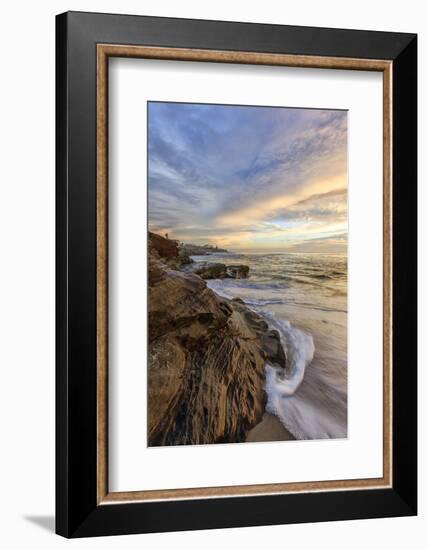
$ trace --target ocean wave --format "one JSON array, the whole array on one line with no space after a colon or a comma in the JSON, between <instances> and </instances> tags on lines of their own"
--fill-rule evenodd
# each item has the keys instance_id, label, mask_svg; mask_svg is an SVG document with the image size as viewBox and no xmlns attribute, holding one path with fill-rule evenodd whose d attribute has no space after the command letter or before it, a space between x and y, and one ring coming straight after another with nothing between
<instances>
[{"instance_id":1,"label":"ocean wave","mask_svg":"<svg viewBox=\"0 0 428 550\"><path fill-rule=\"evenodd\" d=\"M264 291L269 290L286 290L286 287L282 284L276 283L272 283L254 282L248 279L212 279L207 281L207 286L211 289L215 291L219 290L220 291L227 292L229 288L229 294L233 293L234 290L239 289L260 290Z\"/></svg>"},{"instance_id":2,"label":"ocean wave","mask_svg":"<svg viewBox=\"0 0 428 550\"><path fill-rule=\"evenodd\" d=\"M245 304L249 305L250 306L260 307L268 305L283 304L287 303L286 300L280 299L248 299L244 298L243 300Z\"/></svg>"},{"instance_id":3,"label":"ocean wave","mask_svg":"<svg viewBox=\"0 0 428 550\"><path fill-rule=\"evenodd\" d=\"M290 299L283 303L291 305L313 310L329 312L342 313L347 313L347 310L336 307L331 307L324 305L315 305L315 304L297 300Z\"/></svg>"},{"instance_id":4,"label":"ocean wave","mask_svg":"<svg viewBox=\"0 0 428 550\"><path fill-rule=\"evenodd\" d=\"M208 280L208 287L221 297L229 299L240 297L246 305L256 309L262 316L267 312L261 311L258 308L271 305L287 305L328 312L347 313L347 310L339 307L334 307L319 303L307 302L297 299L288 294L284 297L278 298L274 297L258 298L243 295L243 293L236 294L236 288L241 290L248 289L249 291L256 290L271 290L275 291L284 289L276 285L248 284L247 280L244 282L230 281L228 280L226 284L223 280ZM276 291L271 294L278 294Z\"/></svg>"},{"instance_id":5,"label":"ocean wave","mask_svg":"<svg viewBox=\"0 0 428 550\"><path fill-rule=\"evenodd\" d=\"M267 406L273 410L276 406L277 398L281 398L293 395L303 380L306 368L311 362L314 356L315 348L312 335L291 325L289 321L283 319L279 319L272 313L265 311L263 315L268 322L269 326L278 330L283 348L286 352L287 360L287 369L266 365L267 372L266 391L269 397Z\"/></svg>"},{"instance_id":6,"label":"ocean wave","mask_svg":"<svg viewBox=\"0 0 428 550\"><path fill-rule=\"evenodd\" d=\"M243 297L245 298L241 298L245 304L256 308L271 305L284 305L295 306L306 309L313 310L328 312L339 313L347 313L347 311L343 309L332 307L320 305L315 305L311 303L290 299L277 299L273 298L259 299L247 298ZM266 312L257 310L257 311L263 315Z\"/></svg>"}]
</instances>

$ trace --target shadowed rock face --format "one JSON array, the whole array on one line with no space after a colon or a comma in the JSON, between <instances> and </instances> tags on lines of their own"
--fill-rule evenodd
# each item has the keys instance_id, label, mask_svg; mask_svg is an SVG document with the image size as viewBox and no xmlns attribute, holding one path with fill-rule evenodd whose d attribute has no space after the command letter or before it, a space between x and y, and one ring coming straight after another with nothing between
<instances>
[{"instance_id":1,"label":"shadowed rock face","mask_svg":"<svg viewBox=\"0 0 428 550\"><path fill-rule=\"evenodd\" d=\"M157 251L158 255L165 260L174 260L177 258L179 251L177 241L164 238L154 233L149 233L149 246Z\"/></svg>"},{"instance_id":2,"label":"shadowed rock face","mask_svg":"<svg viewBox=\"0 0 428 550\"><path fill-rule=\"evenodd\" d=\"M200 277L191 273L184 273L171 268L174 257L162 255L165 249L158 235L154 239L150 233L149 251L149 445L166 445L199 444L244 441L248 431L262 419L266 398L264 390L264 367L266 361L285 367L285 356L276 331L270 331L264 321L240 301L221 299L211 291Z\"/></svg>"}]
</instances>

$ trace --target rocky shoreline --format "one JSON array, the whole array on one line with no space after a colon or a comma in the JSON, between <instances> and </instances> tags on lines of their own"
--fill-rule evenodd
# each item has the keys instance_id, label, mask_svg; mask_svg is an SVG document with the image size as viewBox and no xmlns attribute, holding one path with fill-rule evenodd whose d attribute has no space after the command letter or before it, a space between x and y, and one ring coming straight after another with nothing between
<instances>
[{"instance_id":1,"label":"rocky shoreline","mask_svg":"<svg viewBox=\"0 0 428 550\"><path fill-rule=\"evenodd\" d=\"M193 262L180 268L181 270L189 273L193 273L200 276L203 280L214 279L223 279L227 278L240 279L247 278L249 274L249 266L240 264L234 265L226 265L222 263L212 262L203 262L193 263Z\"/></svg>"},{"instance_id":2,"label":"rocky shoreline","mask_svg":"<svg viewBox=\"0 0 428 550\"><path fill-rule=\"evenodd\" d=\"M223 299L208 288L202 274L181 270L180 250L177 242L149 233L149 370L148 391L149 407L148 436L149 446L244 442L251 429L261 422L265 413L266 394L264 390L266 362L286 368L286 357L276 330L270 330L266 322L241 301Z\"/></svg>"}]
</instances>

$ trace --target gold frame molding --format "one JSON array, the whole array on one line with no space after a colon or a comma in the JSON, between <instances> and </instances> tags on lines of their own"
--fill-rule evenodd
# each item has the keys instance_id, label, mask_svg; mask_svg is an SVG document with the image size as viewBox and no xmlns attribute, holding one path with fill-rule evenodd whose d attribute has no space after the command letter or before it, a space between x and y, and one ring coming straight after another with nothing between
<instances>
[{"instance_id":1,"label":"gold frame molding","mask_svg":"<svg viewBox=\"0 0 428 550\"><path fill-rule=\"evenodd\" d=\"M97 49L97 505L105 505L111 503L152 501L157 500L242 496L269 494L359 489L392 488L392 254L392 62L383 60L258 53L250 52L206 50L175 48L98 44ZM227 63L373 71L383 72L383 304L383 476L379 478L232 486L122 492L109 492L108 485L108 61L110 57L119 57Z\"/></svg>"}]
</instances>

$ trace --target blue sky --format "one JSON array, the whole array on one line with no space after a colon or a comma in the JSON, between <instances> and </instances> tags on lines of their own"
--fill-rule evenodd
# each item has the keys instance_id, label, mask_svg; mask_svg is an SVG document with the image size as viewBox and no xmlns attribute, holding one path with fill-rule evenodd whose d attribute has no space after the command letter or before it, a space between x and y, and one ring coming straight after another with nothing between
<instances>
[{"instance_id":1,"label":"blue sky","mask_svg":"<svg viewBox=\"0 0 428 550\"><path fill-rule=\"evenodd\" d=\"M198 244L210 243L236 251L249 252L280 251L341 253L346 251L347 231L347 112L341 111L149 102L149 129L148 127L149 230L186 242Z\"/></svg>"}]
</instances>

